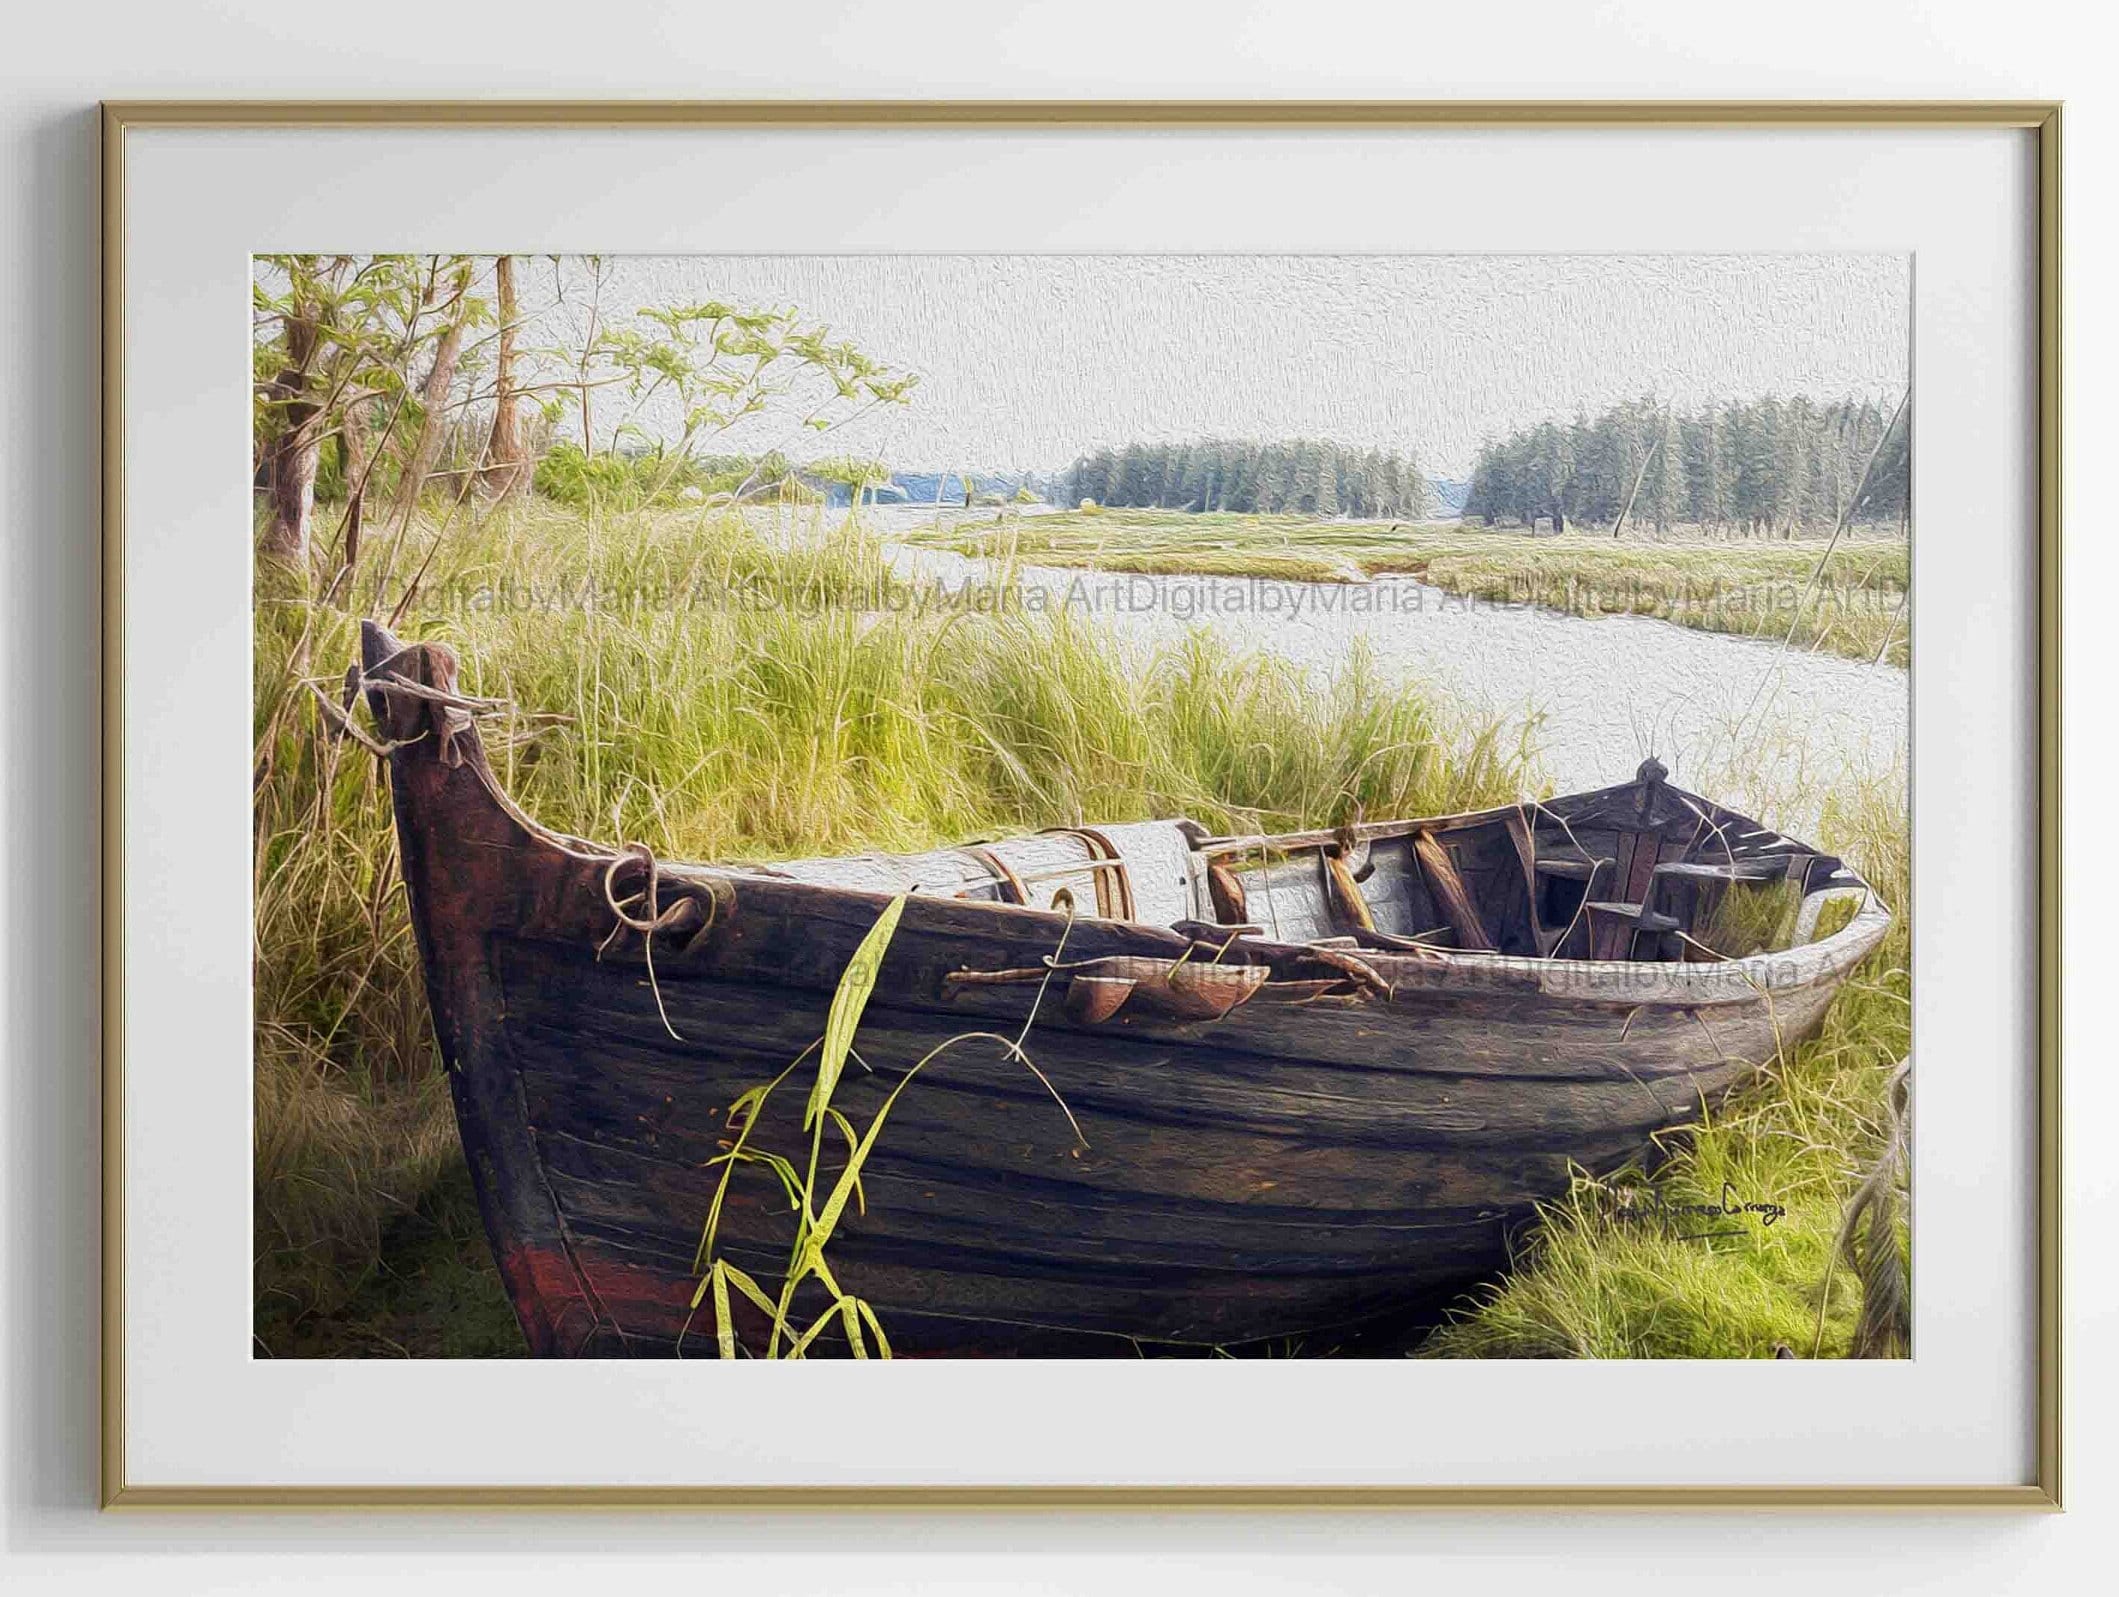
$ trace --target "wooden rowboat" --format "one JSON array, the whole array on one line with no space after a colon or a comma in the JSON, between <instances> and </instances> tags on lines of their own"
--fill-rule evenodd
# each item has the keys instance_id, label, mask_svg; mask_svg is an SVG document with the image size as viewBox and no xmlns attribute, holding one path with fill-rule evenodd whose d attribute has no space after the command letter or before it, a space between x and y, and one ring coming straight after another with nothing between
<instances>
[{"instance_id":1,"label":"wooden rowboat","mask_svg":"<svg viewBox=\"0 0 2119 1597\"><path fill-rule=\"evenodd\" d=\"M1571 1167L1614 1168L1819 1025L1835 990L1886 931L1888 910L1842 862L1672 785L1656 761L1607 790L1468 814L1267 837L1214 838L1184 821L1073 829L925 854L729 867L682 865L549 832L519 811L497 785L446 647L399 642L371 623L355 674L388 753L404 878L461 1133L498 1266L534 1354L584 1356L711 1355L716 1338L694 1311L700 1231L720 1180L731 1106L817 1043L839 978L893 896L908 891L835 1101L861 1127L913 1063L952 1036L1022 1031L1035 1075L998 1043L954 1048L899 1099L830 1251L838 1283L873 1305L898 1353L1133 1353L1140 1347L1226 1347L1297 1336L1320 1348L1362 1324L1427 1308L1503 1265L1510 1228L1569 1185ZM793 1231L787 1195L762 1166L732 1178L716 1251L762 1279L784 1268ZM806 1151L800 1080L753 1126L756 1147Z\"/></svg>"}]
</instances>

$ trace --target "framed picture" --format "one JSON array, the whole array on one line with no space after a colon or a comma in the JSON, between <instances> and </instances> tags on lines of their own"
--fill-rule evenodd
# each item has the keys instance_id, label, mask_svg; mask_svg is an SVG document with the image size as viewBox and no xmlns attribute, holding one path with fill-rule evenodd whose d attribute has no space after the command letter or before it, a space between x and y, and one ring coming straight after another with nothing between
<instances>
[{"instance_id":1,"label":"framed picture","mask_svg":"<svg viewBox=\"0 0 2119 1597\"><path fill-rule=\"evenodd\" d=\"M2058 1504L2057 975L2058 108L2053 105L768 104L113 105L105 109L105 1496L111 1504Z\"/></svg>"}]
</instances>

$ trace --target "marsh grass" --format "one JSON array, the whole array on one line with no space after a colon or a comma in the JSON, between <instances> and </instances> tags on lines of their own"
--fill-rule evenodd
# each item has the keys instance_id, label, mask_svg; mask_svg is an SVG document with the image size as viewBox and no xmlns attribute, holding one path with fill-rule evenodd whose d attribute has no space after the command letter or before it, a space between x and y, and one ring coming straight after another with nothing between
<instances>
[{"instance_id":1,"label":"marsh grass","mask_svg":"<svg viewBox=\"0 0 2119 1597\"><path fill-rule=\"evenodd\" d=\"M872 602L890 588L883 553L856 521L809 506L768 513L569 513L533 500L482 516L416 522L386 577L387 545L337 586L348 605L314 603L317 579L265 566L258 571L254 692L255 1278L260 1349L278 1354L433 1345L422 1297L388 1249L462 1167L396 867L385 776L364 750L322 736L306 680L334 681L357 656L359 615L396 609L406 572L427 561L420 591L396 623L401 636L444 640L459 652L467 691L509 699L523 713L485 728L488 751L506 788L546 825L610 842L647 842L661 857L732 861L869 849L909 849L1054 825L1188 815L1215 829L1324 825L1350 814L1445 812L1511 798L1527 784L1520 751L1355 662L1325 689L1285 664L1237 655L1199 635L1157 652L1128 648L1067 614L937 614Z\"/></svg>"},{"instance_id":2,"label":"marsh grass","mask_svg":"<svg viewBox=\"0 0 2119 1597\"><path fill-rule=\"evenodd\" d=\"M1446 591L1485 603L1536 606L1582 617L1644 615L1703 630L1774 640L1790 638L1793 647L1903 665L1909 657L1903 600L1909 578L1909 545L1898 538L1847 540L1833 550L1808 598L1804 593L1826 550L1819 540L1615 539L1575 533L1554 538L1455 526L1329 521L1301 517L1106 509L1021 519L1004 515L985 528L963 521L918 539L970 555L1001 553L1037 563L1159 574L1184 573L1307 581L1357 581L1388 574L1410 574Z\"/></svg>"},{"instance_id":3,"label":"marsh grass","mask_svg":"<svg viewBox=\"0 0 2119 1597\"><path fill-rule=\"evenodd\" d=\"M1753 887L1739 886L1722 894L1695 935L1697 941L1726 958L1738 959L1781 945L1784 933L1791 930L1802 899L1796 882L1780 881Z\"/></svg>"}]
</instances>

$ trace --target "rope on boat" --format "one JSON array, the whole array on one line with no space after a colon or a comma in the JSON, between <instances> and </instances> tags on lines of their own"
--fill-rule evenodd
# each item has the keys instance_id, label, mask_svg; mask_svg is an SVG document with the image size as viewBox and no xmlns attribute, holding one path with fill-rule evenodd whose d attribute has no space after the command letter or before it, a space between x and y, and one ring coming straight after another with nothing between
<instances>
[{"instance_id":1,"label":"rope on boat","mask_svg":"<svg viewBox=\"0 0 2119 1597\"><path fill-rule=\"evenodd\" d=\"M703 917L699 932L710 930L718 913L718 901L709 893L707 910L701 912L697 897L685 896L663 908L659 899L660 864L649 845L638 842L627 845L611 859L602 877L603 895L617 923L598 949L599 960L621 931L629 928L641 934L649 984L664 1029L673 1040L684 1041L669 1020L653 964L653 939L657 932L682 930ZM616 876L622 866L636 859L644 867L645 879L642 890L622 901L616 895ZM635 914L626 906L644 902L645 914Z\"/></svg>"},{"instance_id":2,"label":"rope on boat","mask_svg":"<svg viewBox=\"0 0 2119 1597\"><path fill-rule=\"evenodd\" d=\"M410 645L368 673L357 664L349 667L342 681L341 698L335 703L314 679L305 683L316 699L334 736L353 740L381 759L425 739L430 731L439 732L441 763L451 768L461 766L464 756L457 742L473 729L477 717L514 714L517 706L505 699L470 696L428 686L392 669L401 658L425 645ZM363 730L352 718L352 707L369 688L391 697L408 697L436 707L432 726L414 738L385 741Z\"/></svg>"},{"instance_id":3,"label":"rope on boat","mask_svg":"<svg viewBox=\"0 0 2119 1597\"><path fill-rule=\"evenodd\" d=\"M430 733L425 729L415 738L384 741L377 738L359 726L347 711L329 697L316 682L304 683L316 698L328 724L328 729L334 738L350 739L380 758L387 758L398 750L423 741Z\"/></svg>"}]
</instances>

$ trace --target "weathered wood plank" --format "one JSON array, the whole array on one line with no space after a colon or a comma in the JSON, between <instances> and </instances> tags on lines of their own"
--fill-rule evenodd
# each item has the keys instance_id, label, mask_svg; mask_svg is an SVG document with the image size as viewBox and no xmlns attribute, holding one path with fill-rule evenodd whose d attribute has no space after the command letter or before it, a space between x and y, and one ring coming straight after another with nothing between
<instances>
[{"instance_id":1,"label":"weathered wood plank","mask_svg":"<svg viewBox=\"0 0 2119 1597\"><path fill-rule=\"evenodd\" d=\"M1679 1034L1690 1050L1687 1069L1648 1076L1625 1070L1616 1058L1605 1076L1544 1080L1532 1090L1503 1077L1476 1074L1402 1073L1279 1062L1204 1045L1187 1049L1151 1039L1117 1048L1075 1031L1036 1032L1029 1053L1044 1082L990 1044L955 1052L923 1075L936 1089L1048 1104L1054 1091L1075 1112L1180 1127L1240 1129L1327 1139L1348 1147L1410 1149L1440 1142L1547 1141L1556 1146L1600 1126L1654 1127L1687 1114L1734 1069L1728 1049L1765 1040L1748 1027L1707 1033L1693 1020ZM710 1082L729 1095L771 1079L821 1033L821 1015L760 1014L755 996L714 989L665 994L665 1007L696 1047L675 1043L663 1031L651 997L624 985L593 1001L576 996L553 999L510 966L511 1024L560 1070L584 1080L622 1079L643 1099L694 1094ZM861 1053L886 1078L963 1030L953 1018L872 1005L860 1036ZM585 1057L577 1047L584 1028L592 1028L609 1046Z\"/></svg>"},{"instance_id":2,"label":"weathered wood plank","mask_svg":"<svg viewBox=\"0 0 2119 1597\"><path fill-rule=\"evenodd\" d=\"M1431 831L1422 830L1413 833L1413 846L1429 887L1445 918L1455 932L1460 946L1475 951L1494 952L1495 944L1482 921L1447 850Z\"/></svg>"}]
</instances>

